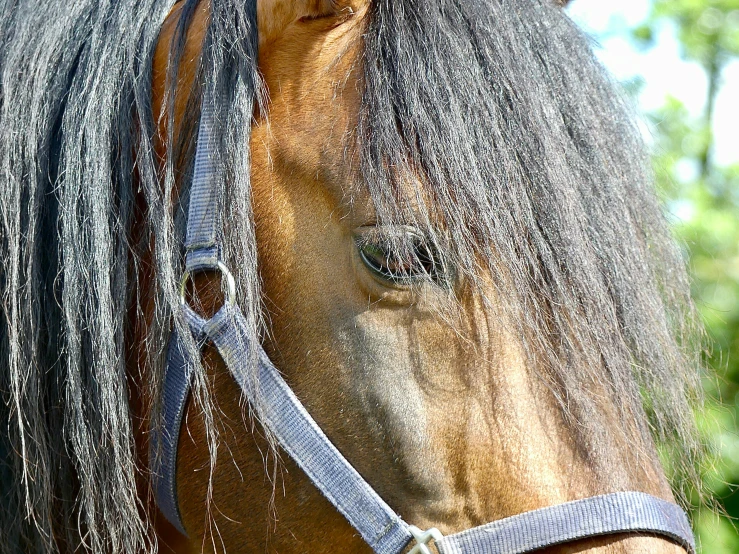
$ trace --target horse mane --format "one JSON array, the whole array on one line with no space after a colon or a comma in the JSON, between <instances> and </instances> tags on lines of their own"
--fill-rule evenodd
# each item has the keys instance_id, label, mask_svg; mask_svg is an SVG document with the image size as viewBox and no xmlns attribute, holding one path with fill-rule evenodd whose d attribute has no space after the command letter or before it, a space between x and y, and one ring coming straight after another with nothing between
<instances>
[{"instance_id":1,"label":"horse mane","mask_svg":"<svg viewBox=\"0 0 739 554\"><path fill-rule=\"evenodd\" d=\"M370 11L361 67L364 90L358 125L351 138L361 174L381 221L406 223L410 217L452 257L458 270L473 281L489 272L529 357L584 430L594 404L583 383L602 382L623 402L624 416L647 422L640 431L674 443L676 458L690 468L698 451L689 404L699 397L688 282L680 253L673 243L654 194L647 157L628 110L592 54L586 37L548 0L522 0L512 5L480 0L374 1ZM130 553L153 549L152 529L137 489L137 466L128 367L140 261L153 240L156 312L146 347L150 360L159 360L176 309L186 191L178 204L172 197L176 182L186 183L196 132L194 125L160 161L154 152L156 124L151 105L151 58L171 0L74 1L17 0L4 2L0 33L0 285L3 291L0 330L0 432L0 553L80 550ZM198 82L205 100L215 106L224 205L231 226L226 255L241 285L240 298L256 340L263 332L250 197L248 146L254 108L263 102L256 64L256 14L242 2L213 2ZM161 370L154 364L144 372L156 412ZM206 417L212 409L201 374L196 388ZM187 19L184 15L171 58L176 69ZM412 213L404 207L417 197L430 200ZM403 179L412 173L422 177L412 191ZM186 0L182 13L191 14L197 0ZM145 228L134 233L132 221L143 221Z\"/></svg>"}]
</instances>

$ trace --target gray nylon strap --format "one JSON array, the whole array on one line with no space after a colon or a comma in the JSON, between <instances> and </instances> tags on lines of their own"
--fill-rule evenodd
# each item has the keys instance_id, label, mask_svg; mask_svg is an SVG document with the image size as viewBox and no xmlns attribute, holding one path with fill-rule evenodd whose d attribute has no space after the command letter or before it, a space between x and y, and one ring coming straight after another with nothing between
<instances>
[{"instance_id":1,"label":"gray nylon strap","mask_svg":"<svg viewBox=\"0 0 739 554\"><path fill-rule=\"evenodd\" d=\"M193 272L198 270L215 268L220 256L218 236L221 224L218 180L213 161L215 157L214 135L212 131L214 122L212 105L204 100L199 126L193 178L191 187L186 240L185 242L186 254L185 266L187 271Z\"/></svg>"},{"instance_id":2,"label":"gray nylon strap","mask_svg":"<svg viewBox=\"0 0 739 554\"><path fill-rule=\"evenodd\" d=\"M182 534L186 534L180 515L176 484L176 468L178 441L185 409L190 390L192 373L195 365L180 337L177 330L173 330L167 349L163 391L163 400L160 426L155 428L152 434L149 453L152 472L152 483L157 504L165 516ZM184 314L197 343L201 343L204 338L201 331L205 321L188 309Z\"/></svg>"},{"instance_id":3,"label":"gray nylon strap","mask_svg":"<svg viewBox=\"0 0 739 554\"><path fill-rule=\"evenodd\" d=\"M167 518L181 533L185 533L179 513L176 485L176 467L178 440L184 411L189 393L193 365L188 358L176 331L172 335L168 346L165 378L161 419L161 432L151 433L150 458L155 461L151 466L159 469L152 472L152 481L158 505Z\"/></svg>"},{"instance_id":4,"label":"gray nylon strap","mask_svg":"<svg viewBox=\"0 0 739 554\"><path fill-rule=\"evenodd\" d=\"M521 514L500 520L456 534L447 536L435 543L440 554L497 554L501 553L512 554L530 552L546 546L550 546L589 537L627 532L632 533L640 532L667 536L678 543L691 553L696 552L691 528L687 517L679 506L640 492L620 492L587 498Z\"/></svg>"}]
</instances>

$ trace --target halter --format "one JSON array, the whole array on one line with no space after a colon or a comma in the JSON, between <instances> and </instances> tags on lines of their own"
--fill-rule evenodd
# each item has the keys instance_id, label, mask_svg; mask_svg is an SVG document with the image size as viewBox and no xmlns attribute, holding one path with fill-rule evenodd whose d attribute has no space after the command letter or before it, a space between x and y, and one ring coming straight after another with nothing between
<instances>
[{"instance_id":1,"label":"halter","mask_svg":"<svg viewBox=\"0 0 739 554\"><path fill-rule=\"evenodd\" d=\"M410 547L408 554L430 554L429 545L432 541L440 554L517 554L584 538L621 533L644 533L665 536L680 544L691 554L695 553L694 539L686 514L675 504L641 492L620 492L591 497L527 512L444 537L436 528L424 531L406 523L382 499L332 444L283 379L259 343L254 344L249 334L246 319L236 303L234 278L220 259L219 229L221 218L212 160L214 156L212 107L204 101L200 122L188 218L185 271L181 285L181 313L197 344L211 343L216 347L247 400L260 408L261 422L322 493L349 522L377 554L399 554ZM165 516L181 533L186 534L180 515L177 495L176 470L178 439L195 363L176 329L168 345L163 388L163 403L160 424L152 430L151 454L154 491L157 504ZM221 271L227 288L224 306L210 319L204 319L192 310L185 300L185 288L191 275L203 271ZM251 365L255 358L257 362L257 372Z\"/></svg>"}]
</instances>

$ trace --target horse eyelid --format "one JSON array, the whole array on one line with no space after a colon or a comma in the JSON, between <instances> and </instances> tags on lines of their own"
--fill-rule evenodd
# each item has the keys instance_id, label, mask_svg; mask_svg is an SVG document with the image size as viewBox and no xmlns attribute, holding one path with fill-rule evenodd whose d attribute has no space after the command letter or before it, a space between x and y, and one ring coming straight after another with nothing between
<instances>
[{"instance_id":1,"label":"horse eyelid","mask_svg":"<svg viewBox=\"0 0 739 554\"><path fill-rule=\"evenodd\" d=\"M411 284L418 281L429 280L441 286L448 286L447 266L443 262L441 255L429 243L422 235L411 230L404 231L412 242L411 255L405 258L394 253L391 248L385 247L383 243L391 244L392 239L382 240L382 231L375 227L358 233L354 240L363 264L373 273L384 280L399 284ZM409 267L407 271L393 272L392 265L401 265L405 262L409 262ZM403 232L403 229L393 228L394 233Z\"/></svg>"}]
</instances>

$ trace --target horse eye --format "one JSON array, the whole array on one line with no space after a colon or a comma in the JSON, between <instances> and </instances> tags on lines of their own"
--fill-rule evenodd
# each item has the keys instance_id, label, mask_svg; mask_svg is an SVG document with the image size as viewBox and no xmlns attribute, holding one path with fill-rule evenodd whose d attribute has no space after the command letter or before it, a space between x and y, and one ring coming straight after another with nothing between
<instances>
[{"instance_id":1,"label":"horse eye","mask_svg":"<svg viewBox=\"0 0 739 554\"><path fill-rule=\"evenodd\" d=\"M439 255L434 250L422 237L415 234L405 233L400 237L396 232L388 235L376 231L358 236L357 245L361 260L367 268L380 278L395 283L406 284L423 279L429 279L439 284L445 281L445 271Z\"/></svg>"}]
</instances>

